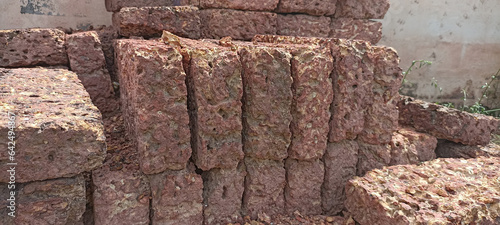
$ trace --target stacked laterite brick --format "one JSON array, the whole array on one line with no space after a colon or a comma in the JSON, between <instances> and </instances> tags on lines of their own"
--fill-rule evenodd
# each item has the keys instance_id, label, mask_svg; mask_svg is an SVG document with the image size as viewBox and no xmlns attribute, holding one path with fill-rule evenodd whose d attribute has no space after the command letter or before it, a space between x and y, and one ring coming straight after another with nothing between
<instances>
[{"instance_id":1,"label":"stacked laterite brick","mask_svg":"<svg viewBox=\"0 0 500 225\"><path fill-rule=\"evenodd\" d=\"M382 19L389 7L388 1L365 0L361 1L343 0L315 0L311 1L295 0L262 0L252 1L204 0L192 1L188 0L168 1L120 0L106 0L106 6L108 11L114 12L113 17L114 26L118 28L120 35L127 37L135 36L154 37L160 37L162 30L167 30L177 35L194 39L203 38L213 38L218 39L228 36L240 40L249 40L257 34L340 38L366 40L375 44L381 39L381 23L370 19Z\"/></svg>"},{"instance_id":2,"label":"stacked laterite brick","mask_svg":"<svg viewBox=\"0 0 500 225\"><path fill-rule=\"evenodd\" d=\"M0 145L3 150L0 154L0 196L2 224L82 224L84 219L83 215L86 210L86 174L102 165L106 154L106 146L101 114L91 101L102 107L109 103L104 103L108 89L89 95L85 87L92 89L98 85L105 87L106 83L102 84L92 81L107 77L103 73L103 63L95 63L105 59L99 53L99 44L91 34L86 37L78 36L66 43L66 33L55 29L33 29L29 30L12 30L0 31L0 66L5 68L0 68L0 112L2 116L0 126L1 137ZM80 45L78 39L87 38L85 42L85 53L72 51ZM72 66L73 72L69 71L67 66ZM91 57L82 61L80 57ZM85 81L83 86L80 80Z\"/></svg>"},{"instance_id":3,"label":"stacked laterite brick","mask_svg":"<svg viewBox=\"0 0 500 225\"><path fill-rule=\"evenodd\" d=\"M7 224L222 224L242 222L244 217L264 219L282 215L353 215L358 222L369 223L387 215L386 202L396 203L393 198L378 198L368 190L383 191L386 181L377 176L383 167L404 164L413 164L434 159L437 138L469 145L485 144L499 123L491 118L449 110L440 106L400 97L398 92L402 77L395 49L373 45L380 39L380 23L369 20L382 18L389 6L387 1L315 0L311 1L287 0L230 1L224 0L106 0L107 9L114 12L113 21L116 27L67 35L57 29L41 29L0 31L0 67L9 67L0 71L0 113L14 111L17 115L18 167L18 216L7 220ZM109 156L104 164L105 146L101 116L97 108L105 115L121 110L139 162L115 169ZM406 192L404 180L422 170L414 166L383 168L383 172L402 180L394 193ZM0 203L8 204L8 175L0 177ZM8 171L8 151L0 153L0 171ZM111 81L119 82L120 103L115 99ZM8 134L8 122L1 118L0 133ZM450 162L460 165L457 160L435 161L437 166ZM477 160L473 164L490 163L495 160ZM424 166L426 172L418 175L433 174L432 169ZM491 175L496 167L492 166L483 173ZM0 145L6 150L8 141L1 141ZM364 205L365 198L376 210ZM7 214L9 208L1 208L0 213ZM368 178L352 178L368 173ZM13 69L34 66L46 67Z\"/></svg>"}]
</instances>

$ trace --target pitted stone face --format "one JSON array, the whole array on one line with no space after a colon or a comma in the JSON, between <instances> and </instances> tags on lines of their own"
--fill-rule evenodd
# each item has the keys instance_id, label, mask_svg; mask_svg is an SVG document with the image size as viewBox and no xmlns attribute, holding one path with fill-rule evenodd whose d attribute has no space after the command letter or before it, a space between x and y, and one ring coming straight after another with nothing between
<instances>
[{"instance_id":1,"label":"pitted stone face","mask_svg":"<svg viewBox=\"0 0 500 225\"><path fill-rule=\"evenodd\" d=\"M105 136L100 113L96 107L92 104L88 94L75 73L64 69L29 68L21 69L0 69L0 92L1 100L0 111L3 116L12 111L16 116L16 125L13 130L16 134L15 159L18 168L22 168L17 171L17 182L26 182L74 176L85 171L90 171L100 166L105 158L106 152ZM1 151L0 156L0 168L3 172L8 170L7 164L9 157L7 151ZM7 116L0 119L1 123L0 130L3 134L7 134L8 127ZM8 182L8 176L0 176L0 182ZM1 141L0 145L6 150L8 141Z\"/></svg>"},{"instance_id":2,"label":"pitted stone face","mask_svg":"<svg viewBox=\"0 0 500 225\"><path fill-rule=\"evenodd\" d=\"M63 31L56 29L26 29L24 30L0 30L0 67L17 67L40 66L51 66L68 65L68 58L66 54L65 43L65 34Z\"/></svg>"}]
</instances>

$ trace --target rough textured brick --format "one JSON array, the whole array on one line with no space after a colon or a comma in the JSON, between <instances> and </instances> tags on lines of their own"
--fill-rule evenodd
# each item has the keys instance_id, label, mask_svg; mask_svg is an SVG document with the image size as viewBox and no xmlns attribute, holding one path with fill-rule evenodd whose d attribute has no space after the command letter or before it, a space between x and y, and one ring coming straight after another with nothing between
<instances>
[{"instance_id":1,"label":"rough textured brick","mask_svg":"<svg viewBox=\"0 0 500 225\"><path fill-rule=\"evenodd\" d=\"M500 192L498 183L500 166L499 158L481 158L468 160L452 159L439 159L418 165L409 165L395 166L370 172L363 177L357 177L347 183L346 188L347 199L345 205L356 221L363 225L368 224L380 225L394 224L498 224L500 217L498 209L500 205Z\"/></svg>"},{"instance_id":2,"label":"rough textured brick","mask_svg":"<svg viewBox=\"0 0 500 225\"><path fill-rule=\"evenodd\" d=\"M318 45L322 45L326 46L330 49L331 40L333 39L314 37L295 37L291 36L269 35L264 35L258 34L253 37L252 40L254 42L272 43L277 44L299 44Z\"/></svg>"},{"instance_id":3,"label":"rough textured brick","mask_svg":"<svg viewBox=\"0 0 500 225\"><path fill-rule=\"evenodd\" d=\"M373 54L371 57L374 63L374 79L372 85L372 99L368 104L367 110L365 114L365 123L363 131L358 135L358 139L366 143L373 144L382 144L389 143L391 140L392 133L398 129L398 111L397 104L399 97L399 90L402 78L402 71L399 65L399 58L396 51L394 49L386 47L373 47Z\"/></svg>"},{"instance_id":4,"label":"rough textured brick","mask_svg":"<svg viewBox=\"0 0 500 225\"><path fill-rule=\"evenodd\" d=\"M150 37L161 36L163 30L166 30L177 35L184 37L197 39L200 38L200 20L198 8L190 6L175 6L171 7L139 7L141 8L132 7L122 8L120 11L113 14L113 24L119 31L120 35L128 37L133 36L139 36Z\"/></svg>"},{"instance_id":5,"label":"rough textured brick","mask_svg":"<svg viewBox=\"0 0 500 225\"><path fill-rule=\"evenodd\" d=\"M120 11L121 8L128 7L140 7L163 6L181 6L192 5L197 6L199 1L197 0L105 0L105 4L107 11L112 12L116 12Z\"/></svg>"},{"instance_id":6,"label":"rough textured brick","mask_svg":"<svg viewBox=\"0 0 500 225\"><path fill-rule=\"evenodd\" d=\"M438 158L463 158L467 159L472 158L477 158L482 156L489 157L500 157L500 146L492 142L485 146L469 146L445 140L439 140L435 151Z\"/></svg>"},{"instance_id":7,"label":"rough textured brick","mask_svg":"<svg viewBox=\"0 0 500 225\"><path fill-rule=\"evenodd\" d=\"M369 44L365 42L353 41L339 39L333 41L332 50L334 58L334 69L332 74L333 82L334 98L331 110L332 118L330 121L330 129L329 142L337 142L346 139L355 139L360 132L364 129L364 117L366 108L372 97L372 84L374 76L374 64L372 56L373 50Z\"/></svg>"},{"instance_id":8,"label":"rough textured brick","mask_svg":"<svg viewBox=\"0 0 500 225\"><path fill-rule=\"evenodd\" d=\"M63 31L56 29L25 29L23 30L0 30L0 67L22 67L39 65L44 66L67 65L68 61L64 44L65 42L65 34Z\"/></svg>"},{"instance_id":9,"label":"rough textured brick","mask_svg":"<svg viewBox=\"0 0 500 225\"><path fill-rule=\"evenodd\" d=\"M192 138L193 158L198 168L206 171L215 168L236 168L239 162L244 156L242 148L241 136L242 128L241 118L242 112L241 107L242 105L241 100L243 91L241 75L242 69L237 53L227 48L217 46L209 43L198 41L186 41L192 43L183 45L184 50L188 52L189 62L186 66L187 70L188 86L190 98L189 103L189 110L191 114L191 130Z\"/></svg>"},{"instance_id":10,"label":"rough textured brick","mask_svg":"<svg viewBox=\"0 0 500 225\"><path fill-rule=\"evenodd\" d=\"M227 224L233 222L242 221L241 209L242 203L242 198L244 190L244 183L246 172L242 162L238 168L232 169L211 169L213 170L203 172L204 186L204 190L203 194L204 198L204 225L221 224Z\"/></svg>"},{"instance_id":11,"label":"rough textured brick","mask_svg":"<svg viewBox=\"0 0 500 225\"><path fill-rule=\"evenodd\" d=\"M335 14L337 0L308 0L310 1L302 0L281 0L276 11L282 13L302 13L319 16L323 15L330 16Z\"/></svg>"},{"instance_id":12,"label":"rough textured brick","mask_svg":"<svg viewBox=\"0 0 500 225\"><path fill-rule=\"evenodd\" d=\"M65 69L27 68L21 69L0 69L0 94L2 101L0 108L0 114L4 116L0 120L0 132L5 133L0 142L1 148L6 150L0 152L0 168L3 175L8 169L9 155L7 134L9 130L8 111L16 114L16 124L13 130L15 134L15 161L19 170L16 171L17 182L25 182L73 176L85 171L89 171L101 165L106 153L106 146L101 115L96 107L92 104L88 94L78 79L76 74ZM10 177L1 175L0 182L7 182Z\"/></svg>"},{"instance_id":13,"label":"rough textured brick","mask_svg":"<svg viewBox=\"0 0 500 225\"><path fill-rule=\"evenodd\" d=\"M365 19L383 19L390 6L389 0L339 0L337 4L336 9L335 18L344 18Z\"/></svg>"},{"instance_id":14,"label":"rough textured brick","mask_svg":"<svg viewBox=\"0 0 500 225\"><path fill-rule=\"evenodd\" d=\"M273 11L277 7L279 0L256 0L252 1L240 0L200 0L200 8L215 8L217 9L222 8L242 10L259 11Z\"/></svg>"},{"instance_id":15,"label":"rough textured brick","mask_svg":"<svg viewBox=\"0 0 500 225\"><path fill-rule=\"evenodd\" d=\"M313 161L303 161L292 159L287 159L285 164L286 174L286 184L284 192L285 200L285 208L288 215L293 215L295 211L299 211L303 215L318 215L322 213L321 200L321 189L323 182L325 173L324 169L324 165L322 161L318 159Z\"/></svg>"},{"instance_id":16,"label":"rough textured brick","mask_svg":"<svg viewBox=\"0 0 500 225\"><path fill-rule=\"evenodd\" d=\"M128 131L135 140L140 158L141 170L147 174L158 173L167 169L178 170L185 168L187 162L191 155L189 123L189 118L187 110L187 89L185 83L185 75L182 63L182 57L178 50L157 41L135 40L118 40L115 45L119 76L121 84L121 92L122 108Z\"/></svg>"},{"instance_id":17,"label":"rough textured brick","mask_svg":"<svg viewBox=\"0 0 500 225\"><path fill-rule=\"evenodd\" d=\"M94 221L96 225L110 225L129 224L146 225L150 224L149 218L150 194L149 185L146 177L136 170L130 169L126 167L121 170L110 170L109 166L105 166L92 172L92 177L94 189L93 197L94 217Z\"/></svg>"},{"instance_id":18,"label":"rough textured brick","mask_svg":"<svg viewBox=\"0 0 500 225\"><path fill-rule=\"evenodd\" d=\"M167 171L163 173L153 175L149 175L152 195L152 224L160 224L171 225L186 224L201 225L203 222L203 195L203 181L201 176L197 174L190 168L178 171Z\"/></svg>"},{"instance_id":19,"label":"rough textured brick","mask_svg":"<svg viewBox=\"0 0 500 225\"><path fill-rule=\"evenodd\" d=\"M114 51L113 42L114 40L119 38L119 36L118 32L114 26L108 26L100 29L96 31L100 40L102 49L106 62L106 67L110 75L112 81L118 81L117 75L116 72L116 67L114 57Z\"/></svg>"},{"instance_id":20,"label":"rough textured brick","mask_svg":"<svg viewBox=\"0 0 500 225\"><path fill-rule=\"evenodd\" d=\"M285 173L284 165L282 161L264 160L253 159L249 157L245 157L245 163L247 170L247 175L245 181L245 190L243 198L242 214L250 216L253 220L257 218L259 213L265 213L269 216L273 216L284 213L285 207L284 199Z\"/></svg>"},{"instance_id":21,"label":"rough textured brick","mask_svg":"<svg viewBox=\"0 0 500 225\"><path fill-rule=\"evenodd\" d=\"M290 59L292 55L283 49L266 47L253 47L242 47L239 51L240 58L243 68L243 73L242 75L244 87L243 108L243 122L244 126L243 137L243 143L246 156L262 159L281 160L287 158L287 150L290 143L291 133L289 128L292 117L290 112L292 100L292 93L291 89L292 83Z\"/></svg>"},{"instance_id":22,"label":"rough textured brick","mask_svg":"<svg viewBox=\"0 0 500 225\"><path fill-rule=\"evenodd\" d=\"M291 144L288 150L289 157L301 160L321 159L326 148L329 129L328 123L330 119L330 113L329 109L333 98L333 90L330 76L333 66L333 58L328 48L308 47L302 46L296 48L291 51L293 56L291 60L291 72L293 79L292 89L293 99L291 112L293 119L290 126L292 134Z\"/></svg>"},{"instance_id":23,"label":"rough textured brick","mask_svg":"<svg viewBox=\"0 0 500 225\"><path fill-rule=\"evenodd\" d=\"M359 147L356 141L349 140L345 140L337 143L329 143L323 159L325 170L324 183L321 190L322 204L322 208L325 215L336 215L344 209L345 193L345 184L356 175L356 167L358 160L358 153Z\"/></svg>"},{"instance_id":24,"label":"rough textured brick","mask_svg":"<svg viewBox=\"0 0 500 225\"><path fill-rule=\"evenodd\" d=\"M321 37L328 37L330 32L331 18L322 16L321 17L299 14L293 14L283 15L279 14L277 18L277 34L282 35L290 36Z\"/></svg>"},{"instance_id":25,"label":"rough textured brick","mask_svg":"<svg viewBox=\"0 0 500 225\"><path fill-rule=\"evenodd\" d=\"M401 124L413 126L417 131L426 132L440 139L444 139L467 145L486 145L490 142L491 133L497 129L499 122L500 121L492 117L479 114L473 114L458 110L449 108L435 104L413 99L409 97L402 97L398 104L399 110L399 123Z\"/></svg>"},{"instance_id":26,"label":"rough textured brick","mask_svg":"<svg viewBox=\"0 0 500 225\"><path fill-rule=\"evenodd\" d=\"M343 18L333 19L330 28L330 32L329 37L333 38L354 39L368 41L374 44L378 43L382 36L382 23L370 20L361 19Z\"/></svg>"},{"instance_id":27,"label":"rough textured brick","mask_svg":"<svg viewBox=\"0 0 500 225\"><path fill-rule=\"evenodd\" d=\"M427 134L417 132L411 129L403 128L393 133L390 143L386 144L374 145L359 142L360 149L359 154L359 159L357 167L357 175L362 176L368 171L375 169L379 169L385 166L407 164L416 164L422 162L431 160L436 157L434 151L436 148L437 142L436 138Z\"/></svg>"},{"instance_id":28,"label":"rough textured brick","mask_svg":"<svg viewBox=\"0 0 500 225\"><path fill-rule=\"evenodd\" d=\"M8 204L7 199L10 198L8 184L0 184L0 203L2 206L0 210L2 217L1 224L15 225L36 224L83 224L83 214L85 210L86 199L85 196L85 182L83 176L80 175L72 178L63 178L45 181L40 181L23 184L16 183L15 187L16 195L16 210L15 217L8 216L7 213L11 211L6 207Z\"/></svg>"},{"instance_id":29,"label":"rough textured brick","mask_svg":"<svg viewBox=\"0 0 500 225\"><path fill-rule=\"evenodd\" d=\"M71 70L78 74L78 76L91 98L94 104L98 107L101 112L112 112L118 108L118 104L115 100L110 76L106 67L106 62L98 35L95 31L90 31L86 32L76 33L67 36L66 45Z\"/></svg>"},{"instance_id":30,"label":"rough textured brick","mask_svg":"<svg viewBox=\"0 0 500 225\"><path fill-rule=\"evenodd\" d=\"M259 34L276 34L277 26L277 17L276 13L264 12L241 11L228 9L208 9L200 11L200 19L202 24L201 33L201 38L210 38L219 39L228 36L232 37L233 39L244 40L251 40L254 35Z\"/></svg>"}]
</instances>

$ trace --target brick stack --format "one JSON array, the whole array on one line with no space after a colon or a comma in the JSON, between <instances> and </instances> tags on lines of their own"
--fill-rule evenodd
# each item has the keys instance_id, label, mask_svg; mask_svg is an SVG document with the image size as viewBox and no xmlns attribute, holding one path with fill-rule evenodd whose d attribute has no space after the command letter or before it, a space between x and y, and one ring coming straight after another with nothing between
<instances>
[{"instance_id":1,"label":"brick stack","mask_svg":"<svg viewBox=\"0 0 500 225\"><path fill-rule=\"evenodd\" d=\"M261 34L353 39L358 39L377 43L381 37L381 23L371 20L383 18L389 7L388 1L381 1L365 0L361 1L341 0L317 0L313 1L291 0L228 1L224 0L209 0L193 1L189 0L169 1L106 0L107 11L114 12L113 17L114 26L118 28L121 35L127 37L134 36L159 37L163 29L180 36L190 38L212 38L217 39L228 36L240 40L250 40L255 34Z\"/></svg>"}]
</instances>

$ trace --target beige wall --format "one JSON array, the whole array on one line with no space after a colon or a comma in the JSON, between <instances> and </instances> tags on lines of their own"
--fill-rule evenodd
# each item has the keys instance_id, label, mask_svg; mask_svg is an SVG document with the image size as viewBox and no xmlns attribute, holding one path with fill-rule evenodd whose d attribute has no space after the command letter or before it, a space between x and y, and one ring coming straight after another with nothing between
<instances>
[{"instance_id":1,"label":"beige wall","mask_svg":"<svg viewBox=\"0 0 500 225\"><path fill-rule=\"evenodd\" d=\"M401 58L401 66L404 70L410 66L412 60L426 59L434 62L431 66L414 71L406 77L411 84L405 86L404 92L426 100L445 102L449 101L462 102L462 89L467 89L470 99L468 104L473 104L474 100L481 96L481 87L491 75L495 73L500 67L500 0L446 0L442 1L424 0L413 0L409 1L391 0L391 7L383 20L383 37L379 44L395 47ZM433 76L444 90L440 92L430 84ZM496 99L498 106L500 99Z\"/></svg>"},{"instance_id":2,"label":"beige wall","mask_svg":"<svg viewBox=\"0 0 500 225\"><path fill-rule=\"evenodd\" d=\"M90 24L96 27L100 25L111 25L111 16L113 15L105 10L104 0L0 0L0 29L33 28L31 27L51 28L55 27L87 29Z\"/></svg>"}]
</instances>

